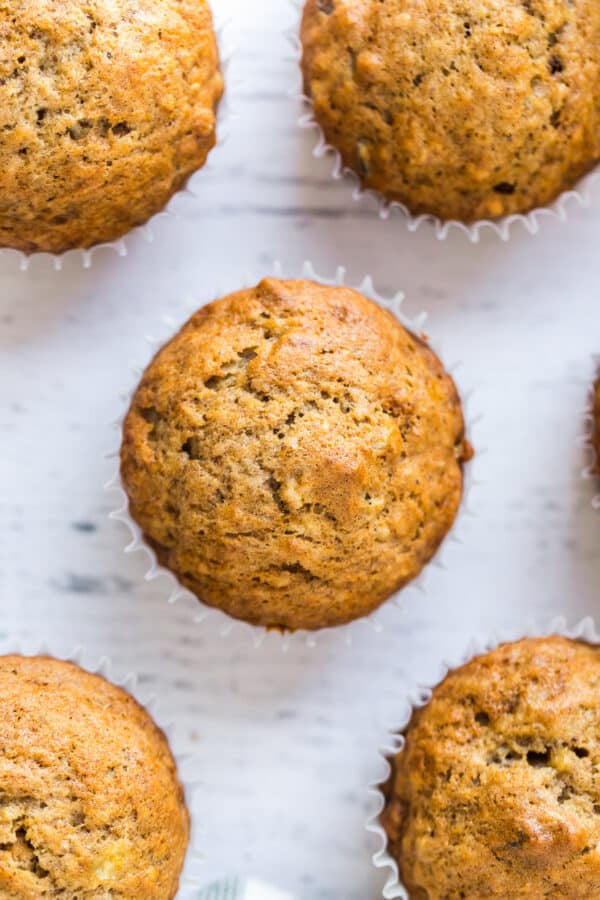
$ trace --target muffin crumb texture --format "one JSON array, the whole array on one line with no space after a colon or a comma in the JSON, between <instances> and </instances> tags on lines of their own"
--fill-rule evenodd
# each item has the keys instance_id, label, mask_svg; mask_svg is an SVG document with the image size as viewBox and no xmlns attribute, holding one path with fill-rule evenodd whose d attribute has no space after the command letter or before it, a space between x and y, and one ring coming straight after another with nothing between
<instances>
[{"instance_id":1,"label":"muffin crumb texture","mask_svg":"<svg viewBox=\"0 0 600 900\"><path fill-rule=\"evenodd\" d=\"M93 0L83 3L72 0L0 0L0 245L30 253L37 251L60 252L116 239L153 216L204 162L215 141L215 112L223 87L210 10L206 0Z\"/></svg>"},{"instance_id":2,"label":"muffin crumb texture","mask_svg":"<svg viewBox=\"0 0 600 900\"><path fill-rule=\"evenodd\" d=\"M433 554L454 520L462 491L462 462L469 455L460 403L454 384L430 349L400 325L392 315L352 289L324 287L313 282L265 280L255 288L235 293L200 309L149 365L135 394L124 425L120 467L132 514L163 563L203 601L254 624L290 629L313 629L340 624L369 613L393 592L412 579Z\"/></svg>"},{"instance_id":3,"label":"muffin crumb texture","mask_svg":"<svg viewBox=\"0 0 600 900\"><path fill-rule=\"evenodd\" d=\"M600 718L598 699L600 687L600 648L558 636L506 644L450 673L434 691L428 706L416 711L405 733L405 747L392 761L392 775L384 790L388 799L381 819L388 836L388 850L399 864L402 879L412 900L471 900L482 897L587 900L600 896Z\"/></svg>"},{"instance_id":4,"label":"muffin crumb texture","mask_svg":"<svg viewBox=\"0 0 600 900\"><path fill-rule=\"evenodd\" d=\"M0 896L5 900L40 900L47 897L74 900L171 900L175 897L188 841L188 815L173 759L164 736L141 706L125 691L71 663L40 657L0 656Z\"/></svg>"},{"instance_id":5,"label":"muffin crumb texture","mask_svg":"<svg viewBox=\"0 0 600 900\"><path fill-rule=\"evenodd\" d=\"M467 222L525 212L549 204L600 161L600 3L594 0L390 0L307 0L301 30L304 86L328 142L339 151L345 165L357 173L363 185L405 205L411 213Z\"/></svg>"}]
</instances>

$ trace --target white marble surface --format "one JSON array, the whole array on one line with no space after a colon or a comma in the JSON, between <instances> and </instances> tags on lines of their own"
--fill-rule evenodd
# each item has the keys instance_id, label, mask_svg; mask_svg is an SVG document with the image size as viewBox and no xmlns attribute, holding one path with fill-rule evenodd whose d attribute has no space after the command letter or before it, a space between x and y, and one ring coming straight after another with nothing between
<instances>
[{"instance_id":1,"label":"white marble surface","mask_svg":"<svg viewBox=\"0 0 600 900\"><path fill-rule=\"evenodd\" d=\"M109 654L120 668L137 670L179 726L179 747L193 751L202 788L198 814L205 858L204 882L234 870L275 882L304 900L376 900L382 880L370 867L370 843L362 828L368 804L366 789L382 734L398 720L409 685L435 678L443 657L460 652L471 634L563 613L572 621L597 611L600 584L599 515L591 509L592 483L580 478L585 459L577 446L595 354L600 348L600 187L592 210L575 210L569 223L548 222L537 237L517 232L508 245L489 235L476 247L457 235L439 244L427 228L411 236L401 220L379 221L369 200L353 204L348 184L331 181L328 161L312 158L312 134L295 127L300 108L287 95L295 73L282 33L295 14L283 0L263 0L260 11L241 0L221 0L221 16L230 15L238 49L230 70L236 113L227 143L213 152L210 168L195 181L199 197L179 200L180 220L160 220L152 246L134 236L126 260L101 250L89 271L70 258L60 274L42 257L23 275L12 258L0 256L0 631L66 648L83 642L92 655ZM428 329L449 365L460 360L459 383L474 388L471 410L484 416L471 433L478 452L470 504L474 513L461 524L462 542L445 546L445 568L430 567L424 592L405 591L403 610L388 605L378 617L382 630L358 628L349 647L339 634L326 635L313 650L294 642L285 654L274 636L257 650L242 628L221 638L219 617L197 626L192 603L167 607L163 582L144 583L144 558L124 555L125 530L108 519L112 499L102 490L114 464L103 457L116 440L107 423L120 414L119 390L132 382L128 365L148 358L144 335L159 332L164 312L181 318L184 297L204 299L271 271L276 258L292 276L308 257L324 275L345 264L351 283L370 272L380 292L406 291L406 312L429 311Z\"/></svg>"}]
</instances>

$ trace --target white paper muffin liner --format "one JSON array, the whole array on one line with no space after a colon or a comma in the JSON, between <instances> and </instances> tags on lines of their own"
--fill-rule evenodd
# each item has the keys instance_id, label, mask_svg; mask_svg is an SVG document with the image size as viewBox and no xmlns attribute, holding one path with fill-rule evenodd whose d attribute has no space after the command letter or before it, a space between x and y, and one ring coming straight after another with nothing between
<instances>
[{"instance_id":1,"label":"white paper muffin liner","mask_svg":"<svg viewBox=\"0 0 600 900\"><path fill-rule=\"evenodd\" d=\"M384 745L380 748L368 789L370 810L366 825L367 831L374 836L377 847L372 856L373 866L384 871L386 878L382 893L384 900L399 898L410 900L409 893L401 881L398 865L387 849L388 844L387 835L380 822L380 816L385 806L385 801L381 787L391 775L390 758L402 750L405 740L402 732L409 724L414 711L427 705L435 688L443 681L447 674L465 664L475 657L493 650L501 644L531 637L544 637L556 634L594 644L600 644L600 635L592 618L587 616L573 626L569 626L566 618L560 616L541 626L532 621L524 628L514 626L494 632L487 637L472 638L464 652L451 662L442 661L438 676L432 684L418 685L408 692L399 713L399 723L389 735Z\"/></svg>"},{"instance_id":2,"label":"white paper muffin liner","mask_svg":"<svg viewBox=\"0 0 600 900\"><path fill-rule=\"evenodd\" d=\"M597 454L592 441L595 425L592 409L594 401L593 388L594 383L600 375L600 356L594 356L594 369L590 378L590 385L588 389L588 401L583 416L583 426L582 433L578 439L578 444L582 449L585 459L585 464L581 473L583 478L591 481L598 490L592 497L592 505L596 510L600 510L600 476L598 472L598 463Z\"/></svg>"},{"instance_id":3,"label":"white paper muffin liner","mask_svg":"<svg viewBox=\"0 0 600 900\"><path fill-rule=\"evenodd\" d=\"M483 233L488 230L505 242L511 238L513 232L520 228L533 235L538 234L545 219L556 219L564 222L568 220L572 208L588 208L600 199L600 166L596 167L579 181L573 189L565 191L549 206L537 208L525 214L511 214L495 220L485 219L470 223L465 223L458 220L443 220L431 214L413 215L405 204L395 201L390 201L378 191L363 187L360 179L355 171L344 165L339 151L327 142L324 132L315 117L312 102L303 91L301 68L302 48L299 35L300 19L286 34L293 49L293 60L296 66L295 83L288 93L306 108L298 120L300 129L314 129L316 139L312 156L319 158L329 155L333 162L331 175L334 180L347 180L352 186L351 198L356 201L368 196L374 199L380 219L387 219L396 214L400 215L410 233L416 232L425 224L432 227L438 240L445 240L451 232L461 232L471 243L478 243ZM289 0L298 17L305 5L305 0Z\"/></svg>"},{"instance_id":4,"label":"white paper muffin liner","mask_svg":"<svg viewBox=\"0 0 600 900\"><path fill-rule=\"evenodd\" d=\"M147 582L160 577L165 580L168 603L172 604L184 598L193 600L196 611L193 617L196 623L209 622L216 627L219 636L226 637L236 628L245 630L257 648L272 634L286 652L292 643L300 641L310 647L316 646L320 634L337 633L348 644L352 644L357 632L365 626L378 632L384 630L380 614L384 608L392 604L403 608L410 590L426 593L427 572L433 567L445 569L444 556L449 542L462 543L461 533L464 519L475 515L470 503L472 488L477 484L474 471L479 451L473 433L482 416L472 413L472 391L465 389L457 375L460 364L446 365L438 343L427 338L428 345L439 357L446 370L455 381L461 399L467 439L475 446L475 457L463 466L463 495L454 524L434 557L410 583L393 595L369 615L344 625L313 631L281 632L238 620L217 609L204 604L190 591L182 585L171 571L159 563L153 550L145 543L141 529L129 514L127 496L121 481L118 462L123 422L139 380L150 359L132 368L133 382L120 394L125 411L113 425L118 435L115 448L106 455L117 460L114 474L105 488L116 496L116 504L109 518L123 524L129 532L131 539L125 547L125 553L143 553L147 559L148 567L144 577ZM385 298L374 289L372 276L367 275L358 286L349 285L392 312L402 325L415 334L422 336L427 314L423 313L411 318L403 312L404 293L400 292ZM308 279L324 285L337 286L345 285L345 269L339 266L333 278L321 277L315 270L311 262L306 261L300 273L284 272L280 263L275 263L269 273L250 278L235 286L233 290L253 286L263 277ZM230 286L203 301L187 299L180 306L181 315L175 321L172 316L164 316L162 320L164 334L160 338L148 337L151 358L196 310L209 301L230 292Z\"/></svg>"},{"instance_id":5,"label":"white paper muffin liner","mask_svg":"<svg viewBox=\"0 0 600 900\"><path fill-rule=\"evenodd\" d=\"M139 686L137 676L132 673L120 674L114 670L113 664L109 657L105 656L95 658L86 652L83 647L78 646L66 652L53 644L32 640L19 639L13 636L0 638L0 656L13 654L26 657L45 656L74 663L89 672L98 675L129 693L147 712L166 737L177 766L179 780L184 790L185 800L190 816L190 837L184 867L182 871L176 900L191 900L197 893L200 882L198 873L203 861L199 846L199 829L194 811L198 804L199 783L195 780L194 761L190 755L178 753L176 749L178 741L176 725L166 719L156 696L144 692Z\"/></svg>"},{"instance_id":6,"label":"white paper muffin liner","mask_svg":"<svg viewBox=\"0 0 600 900\"><path fill-rule=\"evenodd\" d=\"M220 21L219 4L212 4L213 22L218 44L221 70L224 78L224 92L217 109L216 142L202 167L191 174L185 186L172 195L163 209L156 213L145 224L133 228L120 238L113 241L99 243L89 248L73 248L58 254L38 251L30 254L10 248L0 247L0 262L6 260L21 272L27 272L34 260L45 259L56 272L61 272L66 261L72 259L78 260L83 269L90 269L97 255L107 251L121 258L127 257L134 237L141 236L146 243L154 243L156 236L156 225L162 218L176 222L181 216L176 207L182 198L193 201L202 195L202 176L215 165L215 156L228 139L231 120L235 118L232 100L236 85L235 80L231 81L229 76L232 59L236 49L233 39L233 27L231 21Z\"/></svg>"}]
</instances>

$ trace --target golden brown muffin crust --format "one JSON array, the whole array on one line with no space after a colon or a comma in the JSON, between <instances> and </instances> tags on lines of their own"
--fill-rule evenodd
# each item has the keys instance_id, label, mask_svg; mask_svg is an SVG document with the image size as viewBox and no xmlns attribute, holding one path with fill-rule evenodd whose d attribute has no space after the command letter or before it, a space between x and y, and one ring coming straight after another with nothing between
<instances>
[{"instance_id":1,"label":"golden brown muffin crust","mask_svg":"<svg viewBox=\"0 0 600 900\"><path fill-rule=\"evenodd\" d=\"M188 814L172 757L166 739L143 708L125 691L73 664L44 657L0 656L0 896L5 900L39 900L44 897L71 900L170 900L175 897L188 841Z\"/></svg>"},{"instance_id":2,"label":"golden brown muffin crust","mask_svg":"<svg viewBox=\"0 0 600 900\"><path fill-rule=\"evenodd\" d=\"M593 386L592 413L592 443L595 453L595 465L596 473L600 475L600 373Z\"/></svg>"},{"instance_id":3,"label":"golden brown muffin crust","mask_svg":"<svg viewBox=\"0 0 600 900\"><path fill-rule=\"evenodd\" d=\"M387 0L307 0L301 29L305 93L312 98L315 116L331 145L338 149L346 165L358 173L364 185L406 205L413 214L429 213L444 219L471 221L525 211L548 204L600 161L600 4L593 0Z\"/></svg>"},{"instance_id":4,"label":"golden brown muffin crust","mask_svg":"<svg viewBox=\"0 0 600 900\"><path fill-rule=\"evenodd\" d=\"M367 614L417 574L433 554L455 518L462 490L462 462L468 455L460 403L454 384L426 344L407 332L391 314L351 289L324 287L310 282L267 279L254 288L235 293L200 309L149 365L135 394L123 428L121 470L132 513L160 558L204 602L255 624L292 629L312 629L339 624Z\"/></svg>"},{"instance_id":5,"label":"golden brown muffin crust","mask_svg":"<svg viewBox=\"0 0 600 900\"><path fill-rule=\"evenodd\" d=\"M577 641L551 636L505 644L450 673L434 691L430 703L416 713L406 731L406 746L394 759L383 823L389 837L389 850L400 866L401 876L414 900L473 900L486 897L585 900L600 896L600 737L600 648Z\"/></svg>"},{"instance_id":6,"label":"golden brown muffin crust","mask_svg":"<svg viewBox=\"0 0 600 900\"><path fill-rule=\"evenodd\" d=\"M116 239L158 212L196 169L202 166L215 140L215 110L223 89L210 9L206 0L60 0L0 0L0 245L28 252L40 251L58 252Z\"/></svg>"}]
</instances>

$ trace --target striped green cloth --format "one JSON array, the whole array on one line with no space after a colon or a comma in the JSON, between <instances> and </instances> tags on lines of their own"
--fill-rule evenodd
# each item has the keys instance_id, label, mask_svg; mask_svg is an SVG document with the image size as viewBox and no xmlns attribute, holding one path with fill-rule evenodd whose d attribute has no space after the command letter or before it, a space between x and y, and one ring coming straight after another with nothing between
<instances>
[{"instance_id":1,"label":"striped green cloth","mask_svg":"<svg viewBox=\"0 0 600 900\"><path fill-rule=\"evenodd\" d=\"M243 897L241 881L238 878L228 879L228 880L213 884L203 889L200 894L198 900L239 900Z\"/></svg>"},{"instance_id":2,"label":"striped green cloth","mask_svg":"<svg viewBox=\"0 0 600 900\"><path fill-rule=\"evenodd\" d=\"M213 884L203 889L196 900L294 900L293 896L272 887L252 879L241 879L233 877Z\"/></svg>"}]
</instances>

